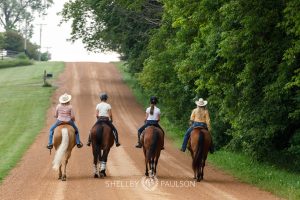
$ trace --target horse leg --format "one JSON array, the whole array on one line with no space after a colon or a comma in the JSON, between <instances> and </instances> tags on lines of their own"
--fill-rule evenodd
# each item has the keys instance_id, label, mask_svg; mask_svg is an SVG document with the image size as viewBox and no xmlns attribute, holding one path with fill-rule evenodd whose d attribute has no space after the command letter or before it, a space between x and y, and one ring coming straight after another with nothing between
<instances>
[{"instance_id":1,"label":"horse leg","mask_svg":"<svg viewBox=\"0 0 300 200\"><path fill-rule=\"evenodd\" d=\"M98 178L99 177L98 172L98 155L99 157L98 151L95 146L94 148L93 146L93 152L94 162L93 160L94 166L94 178Z\"/></svg>"},{"instance_id":2,"label":"horse leg","mask_svg":"<svg viewBox=\"0 0 300 200\"><path fill-rule=\"evenodd\" d=\"M148 161L146 151L143 147L143 149L145 160L145 169L146 167L145 172L145 176L149 176L148 169Z\"/></svg>"},{"instance_id":3,"label":"horse leg","mask_svg":"<svg viewBox=\"0 0 300 200\"><path fill-rule=\"evenodd\" d=\"M66 181L66 176L67 178L66 173L66 169L68 161L66 158L63 163L63 172L62 179L60 180L65 181Z\"/></svg>"},{"instance_id":4,"label":"horse leg","mask_svg":"<svg viewBox=\"0 0 300 200\"><path fill-rule=\"evenodd\" d=\"M155 171L154 162L154 158L151 158L150 161L150 173L151 177L154 177L154 169Z\"/></svg>"},{"instance_id":5,"label":"horse leg","mask_svg":"<svg viewBox=\"0 0 300 200\"><path fill-rule=\"evenodd\" d=\"M203 169L202 164L202 160L201 163L197 170L197 182L200 182L202 179L202 171Z\"/></svg>"},{"instance_id":6,"label":"horse leg","mask_svg":"<svg viewBox=\"0 0 300 200\"><path fill-rule=\"evenodd\" d=\"M105 149L103 152L103 154L101 158L102 162L101 160L100 175L101 179L102 178L106 176L106 171L105 173L106 169L106 165L108 156L110 149L109 147L109 149Z\"/></svg>"},{"instance_id":7,"label":"horse leg","mask_svg":"<svg viewBox=\"0 0 300 200\"><path fill-rule=\"evenodd\" d=\"M205 160L204 160L202 165L201 172L201 180L203 180L204 176L204 170L205 164Z\"/></svg>"},{"instance_id":8,"label":"horse leg","mask_svg":"<svg viewBox=\"0 0 300 200\"><path fill-rule=\"evenodd\" d=\"M61 169L62 165L60 165L59 168L59 175L58 179L61 180L62 178L62 170Z\"/></svg>"}]
</instances>

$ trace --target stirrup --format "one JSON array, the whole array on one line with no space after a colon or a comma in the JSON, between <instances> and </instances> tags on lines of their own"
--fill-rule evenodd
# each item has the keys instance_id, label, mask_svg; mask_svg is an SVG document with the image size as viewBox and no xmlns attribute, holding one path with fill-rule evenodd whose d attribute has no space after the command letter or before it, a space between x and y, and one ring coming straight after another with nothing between
<instances>
[{"instance_id":1,"label":"stirrup","mask_svg":"<svg viewBox=\"0 0 300 200\"><path fill-rule=\"evenodd\" d=\"M142 148L142 144L140 142L134 147L138 148Z\"/></svg>"},{"instance_id":2,"label":"stirrup","mask_svg":"<svg viewBox=\"0 0 300 200\"><path fill-rule=\"evenodd\" d=\"M75 145L77 145L77 148L82 148L83 146L84 145L80 142L80 143Z\"/></svg>"}]
</instances>

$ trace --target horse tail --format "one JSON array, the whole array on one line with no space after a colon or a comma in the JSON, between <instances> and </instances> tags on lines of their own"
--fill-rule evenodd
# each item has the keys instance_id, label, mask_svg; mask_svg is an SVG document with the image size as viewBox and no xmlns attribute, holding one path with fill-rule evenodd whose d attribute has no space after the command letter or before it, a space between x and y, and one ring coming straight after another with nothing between
<instances>
[{"instance_id":1,"label":"horse tail","mask_svg":"<svg viewBox=\"0 0 300 200\"><path fill-rule=\"evenodd\" d=\"M101 145L102 142L103 130L104 127L101 125L99 125L96 130L96 144Z\"/></svg>"},{"instance_id":2,"label":"horse tail","mask_svg":"<svg viewBox=\"0 0 300 200\"><path fill-rule=\"evenodd\" d=\"M204 134L201 130L201 128L199 131L198 146L192 163L193 167L193 169L199 169L199 168L201 165L203 157L204 143Z\"/></svg>"},{"instance_id":3,"label":"horse tail","mask_svg":"<svg viewBox=\"0 0 300 200\"><path fill-rule=\"evenodd\" d=\"M94 153L94 156L98 157L97 158L98 160L101 154L100 145L101 147L103 132L103 126L100 124L99 124L96 129L96 133L95 148L93 149Z\"/></svg>"},{"instance_id":4,"label":"horse tail","mask_svg":"<svg viewBox=\"0 0 300 200\"><path fill-rule=\"evenodd\" d=\"M155 127L153 130L153 132L152 141L150 147L147 157L148 160L150 160L152 156L154 156L156 150L159 137L159 133L156 129Z\"/></svg>"},{"instance_id":5,"label":"horse tail","mask_svg":"<svg viewBox=\"0 0 300 200\"><path fill-rule=\"evenodd\" d=\"M69 140L68 129L66 128L62 128L62 140L60 145L55 154L54 161L53 159L52 165L53 163L53 168L54 170L58 170L59 167L61 163L63 157L69 145Z\"/></svg>"}]
</instances>

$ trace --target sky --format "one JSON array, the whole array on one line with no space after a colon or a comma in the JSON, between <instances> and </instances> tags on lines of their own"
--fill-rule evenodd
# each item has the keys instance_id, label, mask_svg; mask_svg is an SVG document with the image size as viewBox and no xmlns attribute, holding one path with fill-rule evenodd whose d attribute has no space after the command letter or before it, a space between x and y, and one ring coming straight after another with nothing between
<instances>
[{"instance_id":1,"label":"sky","mask_svg":"<svg viewBox=\"0 0 300 200\"><path fill-rule=\"evenodd\" d=\"M71 27L70 23L64 23L60 26L58 25L62 17L56 14L61 11L63 7L63 4L68 0L54 0L54 4L48 9L47 14L44 18L36 17L35 24L34 33L33 37L31 41L39 45L40 43L40 26L37 24L44 24L42 27L42 34L41 40L42 52L48 51L51 53L52 61L85 61L104 62L119 61L119 55L113 52L107 53L94 53L86 51L81 41L77 41L74 43L66 40L70 37Z\"/></svg>"}]
</instances>

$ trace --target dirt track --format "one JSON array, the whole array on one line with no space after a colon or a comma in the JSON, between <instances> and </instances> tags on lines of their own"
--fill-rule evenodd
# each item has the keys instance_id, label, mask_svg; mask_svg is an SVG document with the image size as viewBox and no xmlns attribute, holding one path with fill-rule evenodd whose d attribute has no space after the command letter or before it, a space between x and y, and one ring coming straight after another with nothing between
<instances>
[{"instance_id":1,"label":"dirt track","mask_svg":"<svg viewBox=\"0 0 300 200\"><path fill-rule=\"evenodd\" d=\"M205 180L199 183L194 182L192 178L191 159L188 154L181 153L167 140L158 165L158 174L156 182L149 186L143 177L144 171L144 159L142 150L135 148L137 128L142 125L144 117L144 109L137 103L128 87L124 84L118 71L112 64L100 63L67 63L66 69L58 83L59 87L52 99L52 106L49 110L47 124L21 161L0 186L0 200L12 199L16 200L55 199L81 200L88 199L184 199L220 199L224 200L229 199L277 199L275 196L243 183L239 182L233 178L209 166L205 167ZM76 122L79 128L82 142L86 144L88 132L95 121L95 107L98 101L98 93L105 90L109 95L109 102L113 108L114 122L119 132L121 147L113 147L108 157L107 170L108 177L104 179L94 179L92 175L93 169L91 148L85 146L81 149L75 148L69 161L66 182L57 180L57 172L52 170L51 164L55 152L50 156L48 151L45 147L47 143L49 126L54 122L53 111L60 93L67 92L73 95L72 101L76 114Z\"/></svg>"}]
</instances>

